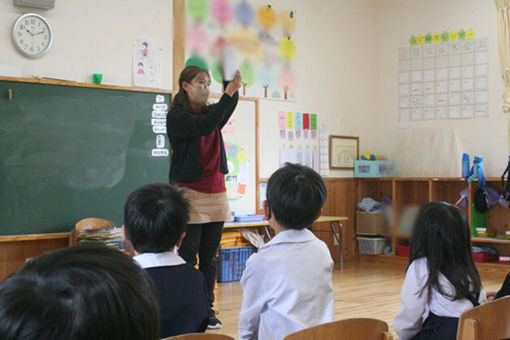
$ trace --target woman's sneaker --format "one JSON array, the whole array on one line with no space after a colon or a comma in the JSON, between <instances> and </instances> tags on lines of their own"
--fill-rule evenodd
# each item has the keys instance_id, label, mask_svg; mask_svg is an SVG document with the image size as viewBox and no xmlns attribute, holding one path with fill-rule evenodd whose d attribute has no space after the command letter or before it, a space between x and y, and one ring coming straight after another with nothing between
<instances>
[{"instance_id":1,"label":"woman's sneaker","mask_svg":"<svg viewBox=\"0 0 510 340\"><path fill-rule=\"evenodd\" d=\"M209 312L208 329L218 329L222 327L222 324L220 320L216 317L216 314L218 314L218 312L211 309L210 308Z\"/></svg>"}]
</instances>

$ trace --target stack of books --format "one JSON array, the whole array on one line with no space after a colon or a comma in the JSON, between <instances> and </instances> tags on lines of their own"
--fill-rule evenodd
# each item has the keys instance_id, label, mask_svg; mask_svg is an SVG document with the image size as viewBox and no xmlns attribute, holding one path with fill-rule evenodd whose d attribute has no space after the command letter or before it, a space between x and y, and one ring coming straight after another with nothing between
<instances>
[{"instance_id":1,"label":"stack of books","mask_svg":"<svg viewBox=\"0 0 510 340\"><path fill-rule=\"evenodd\" d=\"M121 251L125 251L126 249L125 241L123 236L122 229L114 226L113 224L109 226L91 227L83 229L79 234L77 238L79 243L90 242L100 242L110 247L117 249Z\"/></svg>"}]
</instances>

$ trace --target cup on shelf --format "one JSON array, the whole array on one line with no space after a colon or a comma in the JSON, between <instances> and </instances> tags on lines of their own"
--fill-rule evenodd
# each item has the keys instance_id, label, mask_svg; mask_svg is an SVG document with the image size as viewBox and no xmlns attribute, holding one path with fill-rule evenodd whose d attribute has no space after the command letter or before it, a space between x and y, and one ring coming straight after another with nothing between
<instances>
[{"instance_id":1,"label":"cup on shelf","mask_svg":"<svg viewBox=\"0 0 510 340\"><path fill-rule=\"evenodd\" d=\"M97 84L101 84L103 75L100 73L93 73L92 78L93 83Z\"/></svg>"}]
</instances>

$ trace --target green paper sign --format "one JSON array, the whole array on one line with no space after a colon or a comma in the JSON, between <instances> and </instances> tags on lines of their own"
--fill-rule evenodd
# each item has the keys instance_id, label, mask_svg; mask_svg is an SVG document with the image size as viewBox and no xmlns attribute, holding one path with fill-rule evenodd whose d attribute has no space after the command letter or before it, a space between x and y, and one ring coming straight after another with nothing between
<instances>
[{"instance_id":1,"label":"green paper sign","mask_svg":"<svg viewBox=\"0 0 510 340\"><path fill-rule=\"evenodd\" d=\"M462 30L459 30L458 35L458 39L461 40L466 40L466 31L464 29L460 29Z\"/></svg>"},{"instance_id":2,"label":"green paper sign","mask_svg":"<svg viewBox=\"0 0 510 340\"><path fill-rule=\"evenodd\" d=\"M223 81L221 66L218 60L212 65L212 75L215 81L222 85Z\"/></svg>"},{"instance_id":3,"label":"green paper sign","mask_svg":"<svg viewBox=\"0 0 510 340\"><path fill-rule=\"evenodd\" d=\"M200 21L205 19L209 14L209 5L207 0L188 0L187 3L187 10L188 14L194 22L195 21Z\"/></svg>"},{"instance_id":4,"label":"green paper sign","mask_svg":"<svg viewBox=\"0 0 510 340\"><path fill-rule=\"evenodd\" d=\"M448 42L450 37L450 36L449 32L445 31L441 34L441 41L444 42Z\"/></svg>"},{"instance_id":5,"label":"green paper sign","mask_svg":"<svg viewBox=\"0 0 510 340\"><path fill-rule=\"evenodd\" d=\"M197 66L207 71L209 71L209 69L206 61L202 58L197 56L193 56L188 59L185 64L186 68L188 66Z\"/></svg>"},{"instance_id":6,"label":"green paper sign","mask_svg":"<svg viewBox=\"0 0 510 340\"><path fill-rule=\"evenodd\" d=\"M255 82L255 71L251 64L247 62L244 62L244 63L240 65L239 70L241 74L243 85L247 87L251 87Z\"/></svg>"},{"instance_id":7,"label":"green paper sign","mask_svg":"<svg viewBox=\"0 0 510 340\"><path fill-rule=\"evenodd\" d=\"M313 130L317 130L317 114L311 114L310 117L310 129Z\"/></svg>"},{"instance_id":8,"label":"green paper sign","mask_svg":"<svg viewBox=\"0 0 510 340\"><path fill-rule=\"evenodd\" d=\"M431 33L427 33L425 36L425 44L432 44L432 35Z\"/></svg>"},{"instance_id":9,"label":"green paper sign","mask_svg":"<svg viewBox=\"0 0 510 340\"><path fill-rule=\"evenodd\" d=\"M409 39L409 41L408 39L410 45L412 46L417 45L417 39L413 34Z\"/></svg>"}]
</instances>

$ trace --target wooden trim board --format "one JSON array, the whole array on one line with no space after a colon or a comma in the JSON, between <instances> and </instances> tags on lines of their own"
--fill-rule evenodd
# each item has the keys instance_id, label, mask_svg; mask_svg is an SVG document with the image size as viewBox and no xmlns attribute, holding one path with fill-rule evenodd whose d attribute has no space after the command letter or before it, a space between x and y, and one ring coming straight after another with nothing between
<instances>
[{"instance_id":1,"label":"wooden trim board","mask_svg":"<svg viewBox=\"0 0 510 340\"><path fill-rule=\"evenodd\" d=\"M139 87L134 87L113 85L97 84L89 83L58 80L27 78L8 77L0 76L0 81L20 82L53 85L67 86L80 87L101 89L114 90L119 90L141 92L161 93L166 94L172 94L172 91L164 89L149 88Z\"/></svg>"}]
</instances>

